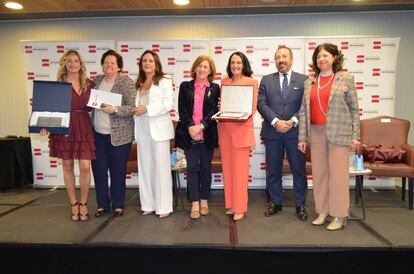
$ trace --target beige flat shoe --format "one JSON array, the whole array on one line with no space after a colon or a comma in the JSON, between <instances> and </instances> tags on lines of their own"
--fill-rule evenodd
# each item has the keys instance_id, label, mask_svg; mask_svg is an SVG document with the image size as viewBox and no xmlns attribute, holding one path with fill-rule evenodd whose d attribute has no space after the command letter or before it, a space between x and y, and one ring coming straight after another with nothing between
<instances>
[{"instance_id":1,"label":"beige flat shoe","mask_svg":"<svg viewBox=\"0 0 414 274\"><path fill-rule=\"evenodd\" d=\"M143 216L147 216L152 214L155 212L153 211L143 211L142 214Z\"/></svg>"},{"instance_id":2,"label":"beige flat shoe","mask_svg":"<svg viewBox=\"0 0 414 274\"><path fill-rule=\"evenodd\" d=\"M347 218L345 217L334 217L331 222L326 228L327 230L332 231L339 230L345 227L347 223Z\"/></svg>"},{"instance_id":3,"label":"beige flat shoe","mask_svg":"<svg viewBox=\"0 0 414 274\"><path fill-rule=\"evenodd\" d=\"M233 219L234 221L238 221L243 219L245 217L244 213L235 213Z\"/></svg>"},{"instance_id":4,"label":"beige flat shoe","mask_svg":"<svg viewBox=\"0 0 414 274\"><path fill-rule=\"evenodd\" d=\"M328 214L319 214L319 215L313 222L312 220L312 225L319 226L323 225L325 224L327 220Z\"/></svg>"},{"instance_id":5,"label":"beige flat shoe","mask_svg":"<svg viewBox=\"0 0 414 274\"><path fill-rule=\"evenodd\" d=\"M209 214L210 213L209 208L205 207L201 207L200 212L201 215L205 216Z\"/></svg>"},{"instance_id":6,"label":"beige flat shoe","mask_svg":"<svg viewBox=\"0 0 414 274\"><path fill-rule=\"evenodd\" d=\"M196 211L192 211L190 214L190 218L193 219L199 219L200 217L200 211L194 210Z\"/></svg>"},{"instance_id":7,"label":"beige flat shoe","mask_svg":"<svg viewBox=\"0 0 414 274\"><path fill-rule=\"evenodd\" d=\"M233 215L234 213L235 212L231 209L227 209L225 213L227 215Z\"/></svg>"},{"instance_id":8,"label":"beige flat shoe","mask_svg":"<svg viewBox=\"0 0 414 274\"><path fill-rule=\"evenodd\" d=\"M159 215L159 219L162 219L167 217L171 214L169 213L164 213L166 214L161 214Z\"/></svg>"}]
</instances>

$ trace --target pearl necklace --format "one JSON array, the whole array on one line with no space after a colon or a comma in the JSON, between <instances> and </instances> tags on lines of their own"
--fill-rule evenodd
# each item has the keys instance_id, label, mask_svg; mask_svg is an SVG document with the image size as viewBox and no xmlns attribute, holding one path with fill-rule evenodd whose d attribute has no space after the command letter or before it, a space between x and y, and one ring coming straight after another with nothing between
<instances>
[{"instance_id":1,"label":"pearl necklace","mask_svg":"<svg viewBox=\"0 0 414 274\"><path fill-rule=\"evenodd\" d=\"M318 76L317 85L317 92L318 104L321 112L325 117L327 116L325 111L322 108L320 100L320 89L323 89L328 86L328 85L334 77L335 74L333 73L328 81L325 85L321 87L320 84L320 75Z\"/></svg>"}]
</instances>

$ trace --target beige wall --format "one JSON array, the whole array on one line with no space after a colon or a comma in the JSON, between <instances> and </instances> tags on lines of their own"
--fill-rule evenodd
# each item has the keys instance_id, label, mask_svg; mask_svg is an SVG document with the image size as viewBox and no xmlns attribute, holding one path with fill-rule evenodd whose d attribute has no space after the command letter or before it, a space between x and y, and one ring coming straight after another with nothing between
<instances>
[{"instance_id":1,"label":"beige wall","mask_svg":"<svg viewBox=\"0 0 414 274\"><path fill-rule=\"evenodd\" d=\"M381 13L348 13L326 14L276 15L197 17L142 17L120 18L80 19L0 22L0 58L1 62L0 85L0 137L11 134L28 135L27 130L28 106L25 85L25 76L23 60L20 48L20 40L89 40L93 39L106 40L137 40L194 38L193 39L231 37L300 36L371 35L401 37L397 68L396 103L395 111L397 117L413 120L414 116L414 94L410 80L414 78L414 37L412 27L414 23L414 11ZM414 144L414 130L410 132L410 143Z\"/></svg>"}]
</instances>

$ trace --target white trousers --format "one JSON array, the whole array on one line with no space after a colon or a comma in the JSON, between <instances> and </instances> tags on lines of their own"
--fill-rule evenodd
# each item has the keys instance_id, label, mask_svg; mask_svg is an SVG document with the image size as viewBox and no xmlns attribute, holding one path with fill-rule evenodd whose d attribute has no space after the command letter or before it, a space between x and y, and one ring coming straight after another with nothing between
<instances>
[{"instance_id":1,"label":"white trousers","mask_svg":"<svg viewBox=\"0 0 414 274\"><path fill-rule=\"evenodd\" d=\"M170 141L155 141L151 138L149 123L149 118L142 116L137 125L139 133L137 140L138 162L139 188L140 192L141 210L144 211L155 211L156 214L164 214L171 213L173 209L172 179L170 161Z\"/></svg>"}]
</instances>

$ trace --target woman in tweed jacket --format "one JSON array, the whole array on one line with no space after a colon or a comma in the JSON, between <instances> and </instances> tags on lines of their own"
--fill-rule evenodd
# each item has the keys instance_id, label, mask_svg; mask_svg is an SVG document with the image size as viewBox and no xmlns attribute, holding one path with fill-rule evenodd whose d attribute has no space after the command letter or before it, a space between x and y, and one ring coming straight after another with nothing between
<instances>
[{"instance_id":1,"label":"woman in tweed jacket","mask_svg":"<svg viewBox=\"0 0 414 274\"><path fill-rule=\"evenodd\" d=\"M327 227L328 230L337 230L342 228L346 223L349 207L349 149L354 149L358 143L359 135L359 111L357 94L353 76L347 73L341 72L343 61L343 55L334 44L324 43L316 48L313 54L311 67L315 72L315 77L308 78L305 82L305 89L299 116L299 140L298 149L305 153L307 142L311 145L311 151L315 206L315 211L320 215L311 223L318 226L325 224L328 216L334 217Z\"/></svg>"},{"instance_id":2,"label":"woman in tweed jacket","mask_svg":"<svg viewBox=\"0 0 414 274\"><path fill-rule=\"evenodd\" d=\"M92 117L94 128L94 133L96 148L96 159L92 163L92 167L95 184L97 203L98 207L95 216L99 217L106 212L114 211L115 216L122 216L124 211L125 194L126 184L126 166L134 136L134 125L133 114L136 94L133 81L128 77L121 74L123 63L122 56L112 50L109 50L103 54L101 59L104 75L98 75L94 80L95 88L101 90L121 94L122 96L122 106L116 106L104 105L99 109L94 111ZM109 170L111 184L108 190L108 172Z\"/></svg>"}]
</instances>

